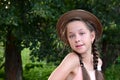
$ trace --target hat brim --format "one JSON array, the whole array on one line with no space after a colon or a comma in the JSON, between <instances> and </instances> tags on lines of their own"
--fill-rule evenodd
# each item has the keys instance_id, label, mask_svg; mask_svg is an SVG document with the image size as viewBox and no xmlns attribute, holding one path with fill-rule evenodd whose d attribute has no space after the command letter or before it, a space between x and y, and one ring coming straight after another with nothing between
<instances>
[{"instance_id":1,"label":"hat brim","mask_svg":"<svg viewBox=\"0 0 120 80\"><path fill-rule=\"evenodd\" d=\"M61 32L62 33L63 33L62 30L63 32L62 28L65 28L66 21L67 22L73 18L78 17L79 17L88 21L92 22L94 25L97 31L97 35L96 38L99 39L102 33L102 25L100 21L96 16L89 12L84 10L78 9L79 10L75 10L69 11L63 14L59 19L57 23L57 28L58 34L62 40ZM60 31L60 29L61 29L61 30Z\"/></svg>"}]
</instances>

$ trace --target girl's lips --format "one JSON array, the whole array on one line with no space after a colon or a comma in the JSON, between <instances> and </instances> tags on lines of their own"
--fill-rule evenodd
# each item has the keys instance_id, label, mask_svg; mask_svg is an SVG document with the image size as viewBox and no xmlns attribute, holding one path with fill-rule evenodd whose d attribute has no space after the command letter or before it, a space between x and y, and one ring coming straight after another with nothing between
<instances>
[{"instance_id":1,"label":"girl's lips","mask_svg":"<svg viewBox=\"0 0 120 80\"><path fill-rule=\"evenodd\" d=\"M77 48L79 48L83 46L84 45L76 45Z\"/></svg>"}]
</instances>

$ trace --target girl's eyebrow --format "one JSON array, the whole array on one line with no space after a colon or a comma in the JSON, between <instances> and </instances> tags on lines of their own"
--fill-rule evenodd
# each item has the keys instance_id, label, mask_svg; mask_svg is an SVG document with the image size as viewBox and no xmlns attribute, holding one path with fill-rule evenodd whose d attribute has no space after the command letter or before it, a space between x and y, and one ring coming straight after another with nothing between
<instances>
[{"instance_id":1,"label":"girl's eyebrow","mask_svg":"<svg viewBox=\"0 0 120 80\"><path fill-rule=\"evenodd\" d=\"M85 29L79 29L79 31L83 30Z\"/></svg>"},{"instance_id":2,"label":"girl's eyebrow","mask_svg":"<svg viewBox=\"0 0 120 80\"><path fill-rule=\"evenodd\" d=\"M81 31L86 29L80 29L77 31ZM72 33L74 32L70 32L68 33Z\"/></svg>"}]
</instances>

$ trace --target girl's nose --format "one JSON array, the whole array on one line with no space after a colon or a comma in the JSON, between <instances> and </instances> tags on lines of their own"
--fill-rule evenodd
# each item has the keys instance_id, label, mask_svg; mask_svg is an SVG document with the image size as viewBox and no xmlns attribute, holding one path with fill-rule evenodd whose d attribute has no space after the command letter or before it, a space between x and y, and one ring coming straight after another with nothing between
<instances>
[{"instance_id":1,"label":"girl's nose","mask_svg":"<svg viewBox=\"0 0 120 80\"><path fill-rule=\"evenodd\" d=\"M75 43L81 42L80 41L80 37L78 36L76 36Z\"/></svg>"},{"instance_id":2,"label":"girl's nose","mask_svg":"<svg viewBox=\"0 0 120 80\"><path fill-rule=\"evenodd\" d=\"M80 40L76 40L75 43L81 42L80 41Z\"/></svg>"}]
</instances>

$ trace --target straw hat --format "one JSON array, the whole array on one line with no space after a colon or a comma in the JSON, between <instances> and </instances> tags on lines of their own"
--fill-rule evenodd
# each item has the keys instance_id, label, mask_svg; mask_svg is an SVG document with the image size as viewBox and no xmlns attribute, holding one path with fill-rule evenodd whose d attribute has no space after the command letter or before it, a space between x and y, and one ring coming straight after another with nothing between
<instances>
[{"instance_id":1,"label":"straw hat","mask_svg":"<svg viewBox=\"0 0 120 80\"><path fill-rule=\"evenodd\" d=\"M66 43L67 42L67 38L65 32L65 30L67 22L74 18L79 17L90 22L92 22L92 25L93 23L95 30L96 28L96 39L98 40L100 37L102 33L102 25L98 18L96 16L89 12L84 10L78 9L76 10L72 10L65 13L60 17L57 23L57 31L59 36L62 41Z\"/></svg>"}]
</instances>

